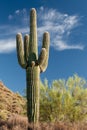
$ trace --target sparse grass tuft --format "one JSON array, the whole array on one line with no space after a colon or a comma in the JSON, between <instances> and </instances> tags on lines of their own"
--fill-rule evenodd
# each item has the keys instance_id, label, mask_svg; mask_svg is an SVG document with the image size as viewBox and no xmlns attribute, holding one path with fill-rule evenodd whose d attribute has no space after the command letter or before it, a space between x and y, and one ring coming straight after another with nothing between
<instances>
[{"instance_id":1,"label":"sparse grass tuft","mask_svg":"<svg viewBox=\"0 0 87 130\"><path fill-rule=\"evenodd\" d=\"M28 124L28 121L26 117L20 116L16 114L14 114L6 121L0 120L0 130L28 130L28 128L32 130L87 130L87 123L82 123L80 122L76 124L77 123L65 123L61 122L51 123L42 123L42 122L38 124L34 125L35 124Z\"/></svg>"}]
</instances>

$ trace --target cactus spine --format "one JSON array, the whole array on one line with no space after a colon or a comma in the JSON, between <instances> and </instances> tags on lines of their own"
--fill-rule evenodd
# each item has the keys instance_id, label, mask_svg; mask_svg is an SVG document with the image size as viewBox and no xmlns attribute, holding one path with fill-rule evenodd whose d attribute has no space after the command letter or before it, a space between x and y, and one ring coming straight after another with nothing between
<instances>
[{"instance_id":1,"label":"cactus spine","mask_svg":"<svg viewBox=\"0 0 87 130\"><path fill-rule=\"evenodd\" d=\"M25 34L24 41L23 43L22 36L19 32L16 37L17 49L17 53L18 61L19 63L22 68L26 69L26 74L27 90L27 114L29 122L32 122L37 123L39 120L39 101L40 85L39 87L40 79L40 73L45 71L47 67L49 55L49 49L50 37L48 32L45 32L43 36L43 42L42 49L38 58L38 54L37 39L37 28L36 11L33 7L30 12L30 35Z\"/></svg>"}]
</instances>

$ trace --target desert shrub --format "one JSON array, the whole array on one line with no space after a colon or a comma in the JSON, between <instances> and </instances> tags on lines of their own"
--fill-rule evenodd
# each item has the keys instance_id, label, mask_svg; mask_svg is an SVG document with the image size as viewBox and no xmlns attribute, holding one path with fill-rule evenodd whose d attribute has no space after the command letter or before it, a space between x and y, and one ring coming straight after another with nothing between
<instances>
[{"instance_id":1,"label":"desert shrub","mask_svg":"<svg viewBox=\"0 0 87 130\"><path fill-rule=\"evenodd\" d=\"M41 81L40 88L40 121L43 122L61 122L59 121L66 122L72 122L87 121L87 82L84 78L80 77L76 74L71 77L69 77L66 81L65 79L61 79L55 80L49 85L47 80L45 80L43 84ZM5 89L4 87L0 87L1 91L0 98L0 119L4 119L5 120L11 117L12 113L16 113L16 111L20 112L17 114L26 116L27 110L26 112L27 108L26 99L19 95L20 94L15 94L11 92L8 91L9 92L7 96L7 92L7 90L5 94ZM4 89L4 96L2 96L3 91L1 90ZM7 97L7 98L5 97L6 95Z\"/></svg>"},{"instance_id":2,"label":"desert shrub","mask_svg":"<svg viewBox=\"0 0 87 130\"><path fill-rule=\"evenodd\" d=\"M62 79L56 80L55 79L49 87L47 79L46 81L45 79L44 84L41 84L40 99L40 120L42 121L46 121L50 122L50 121L54 122L59 121L64 121L75 122L85 120L87 120L87 88L87 84L86 80L80 77L76 74L74 76L70 77L66 80Z\"/></svg>"}]
</instances>

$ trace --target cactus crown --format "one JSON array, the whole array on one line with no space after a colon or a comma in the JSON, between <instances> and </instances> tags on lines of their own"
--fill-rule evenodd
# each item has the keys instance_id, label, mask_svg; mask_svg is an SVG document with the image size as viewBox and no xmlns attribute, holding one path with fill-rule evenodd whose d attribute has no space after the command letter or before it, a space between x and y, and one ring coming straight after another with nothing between
<instances>
[{"instance_id":1,"label":"cactus crown","mask_svg":"<svg viewBox=\"0 0 87 130\"><path fill-rule=\"evenodd\" d=\"M40 69L41 72L46 70L48 62L49 54L49 49L50 37L48 32L45 32L43 36L43 40L42 49L38 58L38 54L37 39L37 20L36 11L33 7L30 12L30 35L26 34L24 38L24 42L23 43L22 36L20 33L17 34L16 39L17 47L17 51L18 61L22 68L32 67L32 65L36 66L39 65Z\"/></svg>"}]
</instances>

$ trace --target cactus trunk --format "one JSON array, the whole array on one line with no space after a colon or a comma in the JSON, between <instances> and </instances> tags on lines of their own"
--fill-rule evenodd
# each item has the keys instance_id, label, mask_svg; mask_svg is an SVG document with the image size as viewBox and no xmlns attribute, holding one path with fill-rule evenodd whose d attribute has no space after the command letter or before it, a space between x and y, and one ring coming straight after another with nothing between
<instances>
[{"instance_id":1,"label":"cactus trunk","mask_svg":"<svg viewBox=\"0 0 87 130\"><path fill-rule=\"evenodd\" d=\"M30 123L31 122L36 122L34 123L38 122L39 118L39 98L40 84L39 86L40 78L39 80L40 76L40 70L38 66L34 66L36 67L29 67L26 69L26 73L27 87L27 105L28 103L27 110L27 115Z\"/></svg>"},{"instance_id":2,"label":"cactus trunk","mask_svg":"<svg viewBox=\"0 0 87 130\"><path fill-rule=\"evenodd\" d=\"M43 38L43 42L42 49L38 58L38 54L37 39L37 31L36 14L36 10L34 9L32 9L30 13L30 37L29 35L25 35L24 39L24 43L23 43L21 34L19 32L16 37L17 49L17 53L18 61L21 67L25 69L26 69L26 74L27 90L27 112L28 120L29 122L38 123L39 119L39 102L40 86L39 84L40 80L40 73L46 70L48 64L49 52L49 46L50 40L49 33L47 32L44 33Z\"/></svg>"}]
</instances>

